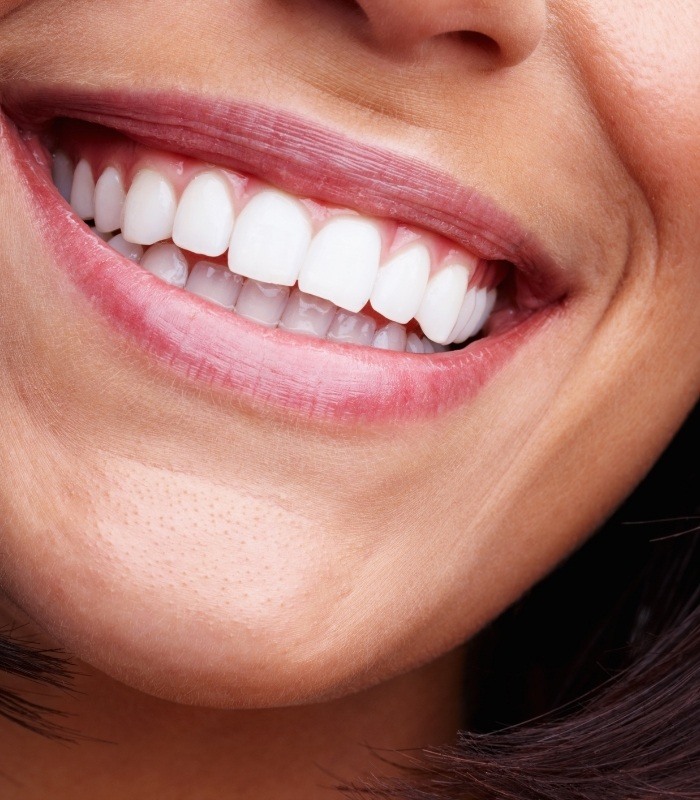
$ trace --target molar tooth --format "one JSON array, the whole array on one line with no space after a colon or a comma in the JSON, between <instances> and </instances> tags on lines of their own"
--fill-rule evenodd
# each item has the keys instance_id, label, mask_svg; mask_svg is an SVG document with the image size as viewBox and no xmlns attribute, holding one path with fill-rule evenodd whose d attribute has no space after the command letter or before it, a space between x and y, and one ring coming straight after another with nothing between
<instances>
[{"instance_id":1,"label":"molar tooth","mask_svg":"<svg viewBox=\"0 0 700 800\"><path fill-rule=\"evenodd\" d=\"M95 228L102 232L110 232L119 229L121 225L121 219L125 198L125 192L122 178L120 172L114 167L109 166L102 174L96 184L94 196L94 210Z\"/></svg>"},{"instance_id":2,"label":"molar tooth","mask_svg":"<svg viewBox=\"0 0 700 800\"><path fill-rule=\"evenodd\" d=\"M378 330L373 337L372 346L379 349L392 350L402 352L406 351L407 339L406 330L404 326L394 322L390 322Z\"/></svg>"},{"instance_id":3,"label":"molar tooth","mask_svg":"<svg viewBox=\"0 0 700 800\"><path fill-rule=\"evenodd\" d=\"M418 244L409 247L396 255L379 268L376 281L369 301L376 311L389 319L399 323L405 324L415 316L419 309L429 280L431 261L428 249L424 245Z\"/></svg>"},{"instance_id":4,"label":"molar tooth","mask_svg":"<svg viewBox=\"0 0 700 800\"><path fill-rule=\"evenodd\" d=\"M493 310L497 297L497 292L495 288L486 290L486 296L485 307L477 326L475 333L477 333L482 329Z\"/></svg>"},{"instance_id":5,"label":"molar tooth","mask_svg":"<svg viewBox=\"0 0 700 800\"><path fill-rule=\"evenodd\" d=\"M169 242L162 242L152 246L146 251L141 260L141 266L167 283L181 288L185 286L188 275L188 263L183 253L173 244Z\"/></svg>"},{"instance_id":6,"label":"molar tooth","mask_svg":"<svg viewBox=\"0 0 700 800\"><path fill-rule=\"evenodd\" d=\"M461 332L466 326L473 314L476 306L478 294L478 288L473 286L466 293L457 318L449 337L449 342L456 342L461 343L459 336Z\"/></svg>"},{"instance_id":7,"label":"molar tooth","mask_svg":"<svg viewBox=\"0 0 700 800\"><path fill-rule=\"evenodd\" d=\"M58 151L53 155L52 174L52 179L60 194L67 202L70 202L74 175L74 170L72 162L66 154L62 151Z\"/></svg>"},{"instance_id":8,"label":"molar tooth","mask_svg":"<svg viewBox=\"0 0 700 800\"><path fill-rule=\"evenodd\" d=\"M487 301L487 290L483 289L476 289L476 298L474 307L471 314L459 333L454 339L454 343L461 344L477 332Z\"/></svg>"},{"instance_id":9,"label":"molar tooth","mask_svg":"<svg viewBox=\"0 0 700 800\"><path fill-rule=\"evenodd\" d=\"M279 324L279 328L292 332L314 336L320 338L325 337L334 318L336 307L328 301L304 293L294 289L285 308Z\"/></svg>"},{"instance_id":10,"label":"molar tooth","mask_svg":"<svg viewBox=\"0 0 700 800\"><path fill-rule=\"evenodd\" d=\"M425 353L422 342L419 336L414 333L410 333L407 337L406 352L420 354Z\"/></svg>"},{"instance_id":11,"label":"molar tooth","mask_svg":"<svg viewBox=\"0 0 700 800\"><path fill-rule=\"evenodd\" d=\"M84 220L92 219L94 215L94 198L95 184L91 166L86 160L82 159L78 163L75 169L70 199L70 203L76 214Z\"/></svg>"},{"instance_id":12,"label":"molar tooth","mask_svg":"<svg viewBox=\"0 0 700 800\"><path fill-rule=\"evenodd\" d=\"M204 261L195 263L184 287L189 291L201 297L209 300L230 310L234 308L242 287L244 279L232 273L223 266Z\"/></svg>"},{"instance_id":13,"label":"molar tooth","mask_svg":"<svg viewBox=\"0 0 700 800\"><path fill-rule=\"evenodd\" d=\"M135 177L127 194L124 209L122 231L128 241L144 245L149 245L171 238L177 205L174 188L166 178L153 169L143 169Z\"/></svg>"},{"instance_id":14,"label":"molar tooth","mask_svg":"<svg viewBox=\"0 0 700 800\"><path fill-rule=\"evenodd\" d=\"M458 264L454 264L444 268L429 280L422 302L416 317L425 335L433 341L444 345L448 342L456 321L466 293L469 273L466 267Z\"/></svg>"},{"instance_id":15,"label":"molar tooth","mask_svg":"<svg viewBox=\"0 0 700 800\"><path fill-rule=\"evenodd\" d=\"M377 275L382 244L381 235L376 225L358 217L338 217L327 223L314 237L299 276L299 286L302 291L324 298L349 311L358 312L364 307L368 300Z\"/></svg>"},{"instance_id":16,"label":"molar tooth","mask_svg":"<svg viewBox=\"0 0 700 800\"><path fill-rule=\"evenodd\" d=\"M108 244L115 250L127 258L138 263L143 256L144 250L141 245L129 242L120 234L117 235L108 239Z\"/></svg>"},{"instance_id":17,"label":"molar tooth","mask_svg":"<svg viewBox=\"0 0 700 800\"><path fill-rule=\"evenodd\" d=\"M289 297L289 288L248 279L244 284L237 301L235 310L240 316L268 327L276 327L282 315Z\"/></svg>"},{"instance_id":18,"label":"molar tooth","mask_svg":"<svg viewBox=\"0 0 700 800\"><path fill-rule=\"evenodd\" d=\"M277 190L264 190L249 201L238 218L231 238L228 258L229 268L234 272L250 278L282 285L292 286L296 281L309 249L312 233L312 225L302 204Z\"/></svg>"},{"instance_id":19,"label":"molar tooth","mask_svg":"<svg viewBox=\"0 0 700 800\"><path fill-rule=\"evenodd\" d=\"M338 309L326 337L328 341L339 343L348 343L360 345L371 345L376 329L376 323L374 319L363 314L357 314Z\"/></svg>"},{"instance_id":20,"label":"molar tooth","mask_svg":"<svg viewBox=\"0 0 700 800\"><path fill-rule=\"evenodd\" d=\"M172 237L175 244L189 251L212 257L218 256L224 253L228 247L234 225L234 208L228 181L223 174L215 170L210 170L196 176L188 185L184 191L178 205L173 227Z\"/></svg>"}]
</instances>

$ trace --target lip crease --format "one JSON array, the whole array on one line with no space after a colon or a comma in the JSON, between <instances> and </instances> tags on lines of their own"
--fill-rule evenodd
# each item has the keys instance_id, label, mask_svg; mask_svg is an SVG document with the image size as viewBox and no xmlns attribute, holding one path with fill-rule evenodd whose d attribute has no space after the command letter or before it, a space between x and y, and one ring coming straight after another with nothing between
<instances>
[{"instance_id":1,"label":"lip crease","mask_svg":"<svg viewBox=\"0 0 700 800\"><path fill-rule=\"evenodd\" d=\"M316 421L387 422L431 417L469 401L520 345L549 319L566 293L566 277L536 240L489 200L427 165L353 140L288 113L264 107L172 93L78 92L41 90L1 99L0 137L32 199L41 230L61 267L111 323L188 380L232 393L256 406L296 412ZM259 177L291 193L424 227L442 234L484 259L510 261L525 280L525 299L533 307L516 324L468 345L464 350L425 357L331 343L260 327L180 289L174 289L114 252L92 234L63 201L26 140L8 118L25 129L37 129L55 117L70 117L112 128L149 147L171 151Z\"/></svg>"}]
</instances>

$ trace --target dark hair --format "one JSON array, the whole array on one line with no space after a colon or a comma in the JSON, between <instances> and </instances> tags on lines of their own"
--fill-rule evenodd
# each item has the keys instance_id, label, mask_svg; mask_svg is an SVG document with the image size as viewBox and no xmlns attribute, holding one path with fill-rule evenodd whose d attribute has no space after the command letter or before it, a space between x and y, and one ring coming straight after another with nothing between
<instances>
[{"instance_id":1,"label":"dark hair","mask_svg":"<svg viewBox=\"0 0 700 800\"><path fill-rule=\"evenodd\" d=\"M31 638L25 638L22 629L8 626L0 631L0 671L3 675L5 685L0 685L0 716L37 734L60 740L73 740L76 735L64 724L69 714L55 709L43 702L39 703L29 699L38 687L49 687L63 691L71 691L73 672L73 663L61 650L43 648Z\"/></svg>"},{"instance_id":2,"label":"dark hair","mask_svg":"<svg viewBox=\"0 0 700 800\"><path fill-rule=\"evenodd\" d=\"M479 637L480 658L478 692L468 731L461 731L455 746L377 756L402 767L406 777L340 787L351 796L397 800L694 800L700 799L700 437L700 405L642 484L592 540Z\"/></svg>"},{"instance_id":3,"label":"dark hair","mask_svg":"<svg viewBox=\"0 0 700 800\"><path fill-rule=\"evenodd\" d=\"M377 756L402 766L406 777L338 787L351 796L392 800L700 800L700 560L699 453L700 410L698 406L652 472L597 536L476 639L480 657L479 691L470 714L470 730L461 732L455 746ZM71 665L56 651L44 651L0 631L0 671L39 683L65 688L70 681ZM49 709L26 700L15 691L0 689L0 714L43 735L70 739L72 735Z\"/></svg>"}]
</instances>

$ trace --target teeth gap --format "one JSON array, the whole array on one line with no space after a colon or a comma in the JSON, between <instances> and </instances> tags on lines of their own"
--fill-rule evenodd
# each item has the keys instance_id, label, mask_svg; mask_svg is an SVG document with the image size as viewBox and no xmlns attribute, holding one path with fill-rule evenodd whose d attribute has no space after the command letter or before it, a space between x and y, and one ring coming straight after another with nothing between
<instances>
[{"instance_id":1,"label":"teeth gap","mask_svg":"<svg viewBox=\"0 0 700 800\"><path fill-rule=\"evenodd\" d=\"M52 178L59 192L97 236L121 254L171 285L181 288L263 326L340 343L418 354L430 354L462 349L480 336L497 300L499 307L513 299L513 269L500 262L484 262L452 246L449 250L431 233L401 229L401 243L394 223L364 218L353 212L329 214L320 220L311 218L303 203L268 186L257 185L243 200L236 194L243 178L203 164L182 188L157 169L146 166L134 173L129 185L122 170L112 163L95 175L87 158L72 160L62 151L53 152ZM443 258L439 269L431 269L431 259ZM440 344L424 334L429 332Z\"/></svg>"}]
</instances>

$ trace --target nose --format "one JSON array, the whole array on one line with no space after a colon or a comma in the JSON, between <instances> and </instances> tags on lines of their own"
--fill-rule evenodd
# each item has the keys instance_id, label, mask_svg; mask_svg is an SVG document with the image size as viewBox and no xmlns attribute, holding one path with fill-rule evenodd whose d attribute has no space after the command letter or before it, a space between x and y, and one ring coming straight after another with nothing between
<instances>
[{"instance_id":1,"label":"nose","mask_svg":"<svg viewBox=\"0 0 700 800\"><path fill-rule=\"evenodd\" d=\"M392 49L410 50L432 38L451 33L464 33L466 42L489 53L498 66L513 66L523 61L534 52L543 36L547 20L546 0L356 0L369 21L374 39L382 46Z\"/></svg>"}]
</instances>

